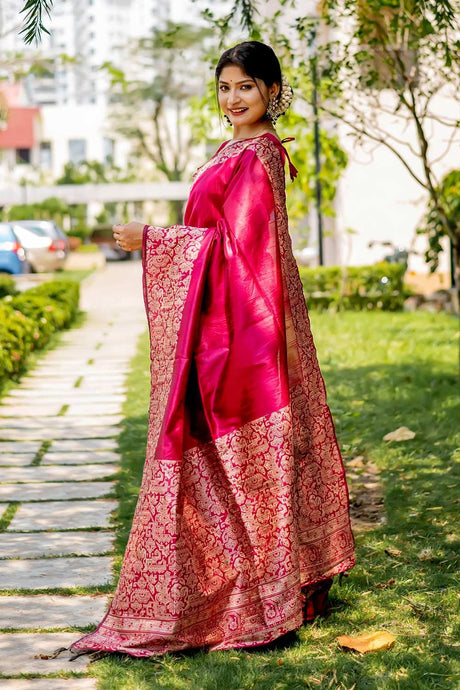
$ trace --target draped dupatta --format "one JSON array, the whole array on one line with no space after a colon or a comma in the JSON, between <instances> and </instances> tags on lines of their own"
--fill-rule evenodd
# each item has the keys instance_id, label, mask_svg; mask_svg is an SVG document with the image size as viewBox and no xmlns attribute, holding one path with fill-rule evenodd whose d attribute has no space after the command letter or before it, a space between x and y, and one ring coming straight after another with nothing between
<instances>
[{"instance_id":1,"label":"draped dupatta","mask_svg":"<svg viewBox=\"0 0 460 690\"><path fill-rule=\"evenodd\" d=\"M109 611L94 633L83 637L71 647L78 649L121 651L140 657L193 647L220 649L260 645L302 624L301 588L349 569L354 563L345 477L311 333L304 297L288 234L284 185L284 149L275 136L267 134L253 139L232 142L223 147L197 172L182 226L145 228L143 249L144 295L150 332L152 384L147 451L142 485L118 586Z\"/></svg>"}]
</instances>

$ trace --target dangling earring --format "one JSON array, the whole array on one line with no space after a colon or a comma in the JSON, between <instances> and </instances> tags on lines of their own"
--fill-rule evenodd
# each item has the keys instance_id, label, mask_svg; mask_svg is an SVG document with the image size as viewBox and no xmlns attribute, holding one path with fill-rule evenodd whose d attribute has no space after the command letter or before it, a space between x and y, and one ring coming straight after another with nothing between
<instances>
[{"instance_id":1,"label":"dangling earring","mask_svg":"<svg viewBox=\"0 0 460 690\"><path fill-rule=\"evenodd\" d=\"M228 125L233 126L231 121L227 115L224 115L224 119Z\"/></svg>"},{"instance_id":2,"label":"dangling earring","mask_svg":"<svg viewBox=\"0 0 460 690\"><path fill-rule=\"evenodd\" d=\"M269 101L266 111L266 117L271 121L274 126L279 115L277 111L278 111L278 104L275 98L270 98Z\"/></svg>"}]
</instances>

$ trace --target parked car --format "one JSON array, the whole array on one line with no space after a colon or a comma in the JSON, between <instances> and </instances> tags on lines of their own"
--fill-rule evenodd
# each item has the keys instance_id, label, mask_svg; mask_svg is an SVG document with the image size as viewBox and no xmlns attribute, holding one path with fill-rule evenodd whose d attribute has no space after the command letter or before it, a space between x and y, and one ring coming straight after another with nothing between
<instances>
[{"instance_id":1,"label":"parked car","mask_svg":"<svg viewBox=\"0 0 460 690\"><path fill-rule=\"evenodd\" d=\"M126 260L131 258L130 252L125 251L113 243L103 242L98 242L99 251L103 253L107 261L121 261Z\"/></svg>"},{"instance_id":2,"label":"parked car","mask_svg":"<svg viewBox=\"0 0 460 690\"><path fill-rule=\"evenodd\" d=\"M63 268L67 254L65 240L58 236L54 238L47 227L43 227L43 223L48 223L48 221L36 221L34 225L32 222L27 221L27 225L22 222L12 224L14 231L25 251L27 259L31 266L33 272L53 271Z\"/></svg>"},{"instance_id":3,"label":"parked car","mask_svg":"<svg viewBox=\"0 0 460 690\"><path fill-rule=\"evenodd\" d=\"M19 239L15 233L13 227L7 223L0 223L0 272L12 274L20 274L30 272L30 266L27 260L25 251Z\"/></svg>"},{"instance_id":4,"label":"parked car","mask_svg":"<svg viewBox=\"0 0 460 690\"><path fill-rule=\"evenodd\" d=\"M47 220L22 220L14 222L24 227L33 229L38 228L54 240L56 241L56 247L60 250L66 251L66 257L69 252L69 239L65 232L53 221Z\"/></svg>"}]
</instances>

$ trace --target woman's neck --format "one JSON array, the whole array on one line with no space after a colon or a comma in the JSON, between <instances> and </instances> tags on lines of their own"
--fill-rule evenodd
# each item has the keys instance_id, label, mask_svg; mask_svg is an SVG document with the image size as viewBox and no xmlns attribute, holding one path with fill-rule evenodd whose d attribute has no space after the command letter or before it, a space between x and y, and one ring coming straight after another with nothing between
<instances>
[{"instance_id":1,"label":"woman's neck","mask_svg":"<svg viewBox=\"0 0 460 690\"><path fill-rule=\"evenodd\" d=\"M233 132L233 141L253 138L261 135L266 133L270 133L277 137L276 130L270 122L262 122L257 126L235 128Z\"/></svg>"}]
</instances>

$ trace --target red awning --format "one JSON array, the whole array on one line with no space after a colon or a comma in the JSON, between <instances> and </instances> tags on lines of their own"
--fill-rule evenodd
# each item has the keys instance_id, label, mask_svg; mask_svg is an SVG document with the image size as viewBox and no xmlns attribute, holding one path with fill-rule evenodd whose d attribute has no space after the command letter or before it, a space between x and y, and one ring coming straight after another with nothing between
<instances>
[{"instance_id":1,"label":"red awning","mask_svg":"<svg viewBox=\"0 0 460 690\"><path fill-rule=\"evenodd\" d=\"M6 123L0 124L0 149L9 149L32 148L36 142L35 129L35 122L39 112L39 108L35 107L9 107L7 113L7 119Z\"/></svg>"}]
</instances>

